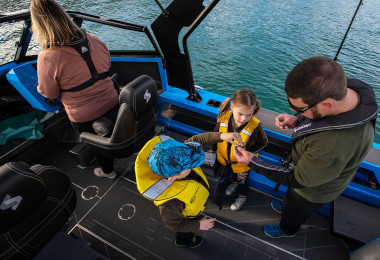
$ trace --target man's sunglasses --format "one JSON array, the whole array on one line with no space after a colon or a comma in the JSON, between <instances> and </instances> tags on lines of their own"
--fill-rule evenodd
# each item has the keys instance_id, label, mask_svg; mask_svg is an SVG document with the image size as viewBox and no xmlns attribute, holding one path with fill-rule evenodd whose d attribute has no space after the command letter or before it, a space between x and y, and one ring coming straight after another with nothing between
<instances>
[{"instance_id":1,"label":"man's sunglasses","mask_svg":"<svg viewBox=\"0 0 380 260\"><path fill-rule=\"evenodd\" d=\"M290 107L296 112L300 114L300 113L304 113L305 112L309 109L317 105L319 102L316 103L303 108L301 108L295 107L290 101L288 97L288 102Z\"/></svg>"}]
</instances>

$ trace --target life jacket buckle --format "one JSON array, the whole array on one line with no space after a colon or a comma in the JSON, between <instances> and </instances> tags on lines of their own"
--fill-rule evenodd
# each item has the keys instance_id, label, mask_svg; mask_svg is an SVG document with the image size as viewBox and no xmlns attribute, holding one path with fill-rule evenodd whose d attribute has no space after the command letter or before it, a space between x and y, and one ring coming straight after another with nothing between
<instances>
[{"instance_id":1,"label":"life jacket buckle","mask_svg":"<svg viewBox=\"0 0 380 260\"><path fill-rule=\"evenodd\" d=\"M237 164L237 162L233 162L233 161L226 160L226 164L228 165Z\"/></svg>"},{"instance_id":2,"label":"life jacket buckle","mask_svg":"<svg viewBox=\"0 0 380 260\"><path fill-rule=\"evenodd\" d=\"M94 81L97 81L101 79L100 75L97 73L95 74L93 74L92 77Z\"/></svg>"}]
</instances>

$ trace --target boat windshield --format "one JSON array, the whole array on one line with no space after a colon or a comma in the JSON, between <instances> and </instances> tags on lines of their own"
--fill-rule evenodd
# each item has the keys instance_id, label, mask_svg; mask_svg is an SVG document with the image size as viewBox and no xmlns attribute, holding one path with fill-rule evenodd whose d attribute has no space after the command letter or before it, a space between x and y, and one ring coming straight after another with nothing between
<instances>
[{"instance_id":1,"label":"boat windshield","mask_svg":"<svg viewBox=\"0 0 380 260\"><path fill-rule=\"evenodd\" d=\"M85 30L96 35L106 44L111 53L120 52L149 53L153 53L161 57L160 50L147 27L143 26L101 17L89 15L77 12L69 12L75 22ZM19 14L0 17L0 34L4 40L0 46L0 66L14 61L18 62L35 58L41 50L37 41L30 28L30 17L29 12Z\"/></svg>"}]
</instances>

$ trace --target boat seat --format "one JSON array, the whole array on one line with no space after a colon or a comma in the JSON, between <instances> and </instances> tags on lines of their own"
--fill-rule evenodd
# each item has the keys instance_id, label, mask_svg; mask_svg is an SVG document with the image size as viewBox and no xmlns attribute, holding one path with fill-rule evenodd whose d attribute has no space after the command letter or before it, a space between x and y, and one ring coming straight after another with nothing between
<instances>
[{"instance_id":1,"label":"boat seat","mask_svg":"<svg viewBox=\"0 0 380 260\"><path fill-rule=\"evenodd\" d=\"M76 205L76 196L73 185L67 175L52 166L35 165L31 167L25 163L17 162L10 162L0 166L0 259L29 259L39 252L57 232L66 227L67 220L71 217Z\"/></svg>"},{"instance_id":2,"label":"boat seat","mask_svg":"<svg viewBox=\"0 0 380 260\"><path fill-rule=\"evenodd\" d=\"M123 87L119 96L119 102L120 106L115 123L113 127L112 133L108 134L108 130L104 131L101 135L85 132L81 133L80 137L83 142L88 145L91 149L109 157L116 158L126 158L139 151L145 144L149 140L154 136L157 118L157 103L158 99L156 83L152 78L146 75L142 75ZM96 124L103 124L109 120L101 118L98 122L93 122Z\"/></svg>"}]
</instances>

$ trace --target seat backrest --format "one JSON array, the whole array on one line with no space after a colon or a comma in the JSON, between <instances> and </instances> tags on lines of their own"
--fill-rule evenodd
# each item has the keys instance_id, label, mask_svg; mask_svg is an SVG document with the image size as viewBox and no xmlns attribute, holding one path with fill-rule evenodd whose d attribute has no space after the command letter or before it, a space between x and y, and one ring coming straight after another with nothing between
<instances>
[{"instance_id":1,"label":"seat backrest","mask_svg":"<svg viewBox=\"0 0 380 260\"><path fill-rule=\"evenodd\" d=\"M29 259L39 251L48 241L57 232L66 225L67 221L75 209L76 203L76 196L74 188L68 176L54 167L49 166L35 165L31 167L25 163L15 162L11 162L0 166L0 259Z\"/></svg>"},{"instance_id":2,"label":"seat backrest","mask_svg":"<svg viewBox=\"0 0 380 260\"><path fill-rule=\"evenodd\" d=\"M132 108L136 122L146 117L149 112L153 109L157 110L157 89L155 81L150 77L146 75L142 75L123 87L120 93L119 98L119 104L125 103L129 104Z\"/></svg>"},{"instance_id":3,"label":"seat backrest","mask_svg":"<svg viewBox=\"0 0 380 260\"><path fill-rule=\"evenodd\" d=\"M137 152L149 140L153 137L155 130L157 115L157 89L155 81L150 77L146 75L142 75L123 87L119 96L120 109L110 141L112 144L124 143L130 147L129 151L132 153Z\"/></svg>"},{"instance_id":4,"label":"seat backrest","mask_svg":"<svg viewBox=\"0 0 380 260\"><path fill-rule=\"evenodd\" d=\"M111 136L100 136L86 132L81 133L80 138L93 150L108 157L117 158L125 158L140 150L146 142L154 137L157 117L157 103L158 99L156 83L152 78L146 75L142 75L123 87L120 92L119 99L120 106L112 132Z\"/></svg>"},{"instance_id":5,"label":"seat backrest","mask_svg":"<svg viewBox=\"0 0 380 260\"><path fill-rule=\"evenodd\" d=\"M0 234L6 233L13 228L29 215L33 211L47 198L47 192L42 179L23 164L14 162L5 164L0 167L0 224Z\"/></svg>"}]
</instances>

